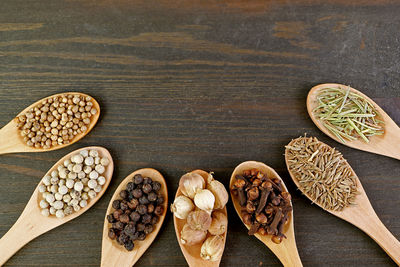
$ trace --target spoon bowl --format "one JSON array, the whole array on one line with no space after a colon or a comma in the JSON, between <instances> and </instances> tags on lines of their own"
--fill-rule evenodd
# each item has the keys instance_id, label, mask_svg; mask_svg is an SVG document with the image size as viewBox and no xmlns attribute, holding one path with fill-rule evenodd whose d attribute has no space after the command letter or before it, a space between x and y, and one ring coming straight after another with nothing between
<instances>
[{"instance_id":1,"label":"spoon bowl","mask_svg":"<svg viewBox=\"0 0 400 267\"><path fill-rule=\"evenodd\" d=\"M135 171L126 177L121 183L116 190L110 201L106 214L103 231L101 266L108 267L114 266L117 267L124 267L133 266L150 246L155 239L160 230L166 215L168 202L168 192L166 183L161 173L154 169L150 168L143 168ZM149 177L154 181L158 181L161 185L161 189L160 191L164 197L163 209L164 208L163 214L159 216L159 220L155 226L154 230L142 241L134 242L134 248L132 251L128 251L122 246L118 244L115 240L111 240L108 236L108 231L111 225L107 219L107 215L111 213L113 209L112 204L114 200L119 199L119 192L125 189L128 183L132 181L132 179L136 174L140 174L144 177Z\"/></svg>"},{"instance_id":2,"label":"spoon bowl","mask_svg":"<svg viewBox=\"0 0 400 267\"><path fill-rule=\"evenodd\" d=\"M20 131L18 128L18 116L22 115L38 105L43 101L55 97L59 97L65 95L76 95L84 97L89 97L89 95L81 93L75 92L66 92L46 97L37 101L23 110L12 120L6 125L0 129L0 154L14 153L21 152L45 152L64 148L68 146L73 144L81 139L89 133L93 128L97 122L99 118L100 114L100 106L96 100L91 96L91 102L93 103L93 107L97 109L98 112L91 117L91 121L89 125L87 125L87 129L86 131L76 135L68 144L53 146L47 149L31 147L26 144L21 136Z\"/></svg>"},{"instance_id":3,"label":"spoon bowl","mask_svg":"<svg viewBox=\"0 0 400 267\"><path fill-rule=\"evenodd\" d=\"M294 227L293 210L289 214L288 223L284 227L284 233L288 239L283 239L281 243L279 244L274 243L271 239L271 235L262 235L258 233L253 235L262 242L277 256L284 266L302 266L301 260L299 256L296 244L294 231ZM283 181L273 168L270 167L261 162L251 161L247 161L238 165L234 170L231 177L230 182L230 189L234 185L236 175L240 175L245 171L251 169L256 169L267 175L268 177L272 177L280 179L283 187L286 192L288 191ZM241 214L242 207L240 206L238 197L234 195L231 190L231 196L234 207L241 220L243 221ZM245 224L248 230L250 226Z\"/></svg>"},{"instance_id":4,"label":"spoon bowl","mask_svg":"<svg viewBox=\"0 0 400 267\"><path fill-rule=\"evenodd\" d=\"M400 266L400 243L390 232L379 219L374 210L367 196L359 179L349 164L348 166L356 178L358 194L355 199L355 205L351 205L344 208L340 211L335 211L324 208L305 193L300 186L299 182L289 167L288 156L288 149L285 150L285 159L288 171L293 181L302 193L314 203L326 211L352 224L362 230L378 243L393 260ZM294 140L289 143L289 146L293 144ZM322 145L327 145L319 141Z\"/></svg>"},{"instance_id":5,"label":"spoon bowl","mask_svg":"<svg viewBox=\"0 0 400 267\"><path fill-rule=\"evenodd\" d=\"M22 213L16 222L4 236L0 240L0 266L4 264L9 258L30 241L46 232L72 220L81 215L93 206L103 195L110 183L114 168L113 160L108 150L102 147L92 146L94 147L87 147L76 150L68 154L59 160L45 175L50 175L53 170L57 170L57 167L62 164L67 159L83 150L89 150L93 149L99 152L100 157L107 157L110 161L103 176L106 178L106 182L103 186L102 190L94 198L89 201L86 207L82 208L78 211L66 216L63 218L58 218L54 216L45 217L41 213L41 209L39 205L40 200L39 183Z\"/></svg>"},{"instance_id":6,"label":"spoon bowl","mask_svg":"<svg viewBox=\"0 0 400 267\"><path fill-rule=\"evenodd\" d=\"M200 256L201 249L202 243L188 246L185 245L180 242L180 234L182 229L186 223L186 219L180 219L174 216L173 217L175 230L179 245L184 256L187 262L190 267L196 267L200 266L207 267L217 267L220 265L221 259L214 261L203 260ZM207 182L208 173L202 170L195 170L191 173L196 173L202 176L205 181ZM176 193L175 198L181 195L183 195L179 187ZM223 212L227 217L227 210L225 206L224 208L219 211ZM227 230L224 234L224 246L225 246L227 234Z\"/></svg>"},{"instance_id":7,"label":"spoon bowl","mask_svg":"<svg viewBox=\"0 0 400 267\"><path fill-rule=\"evenodd\" d=\"M307 108L309 115L314 123L320 130L333 139L338 142L353 148L365 151L390 157L400 159L400 129L397 125L382 108L377 105L374 101L364 94L355 89L345 85L332 83L325 84L320 84L312 88L309 93L307 99ZM321 120L317 118L313 111L319 104L317 97L320 91L325 88L335 88L350 89L351 92L360 95L370 102L376 109L379 113L382 121L384 121L384 127L385 133L379 136L377 135L369 137L369 144L360 138L354 141L346 140L346 143L342 143L337 137L324 126Z\"/></svg>"}]
</instances>

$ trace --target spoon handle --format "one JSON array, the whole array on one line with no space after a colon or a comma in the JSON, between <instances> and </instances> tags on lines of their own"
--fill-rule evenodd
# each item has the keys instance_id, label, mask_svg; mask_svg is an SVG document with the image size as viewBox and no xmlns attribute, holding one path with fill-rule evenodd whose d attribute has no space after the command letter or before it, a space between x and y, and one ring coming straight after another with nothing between
<instances>
[{"instance_id":1,"label":"spoon handle","mask_svg":"<svg viewBox=\"0 0 400 267\"><path fill-rule=\"evenodd\" d=\"M43 227L38 221L37 214L35 217L34 213L28 214L24 212L23 213L16 222L9 230L0 240L0 267L19 250L25 245L32 240L38 236L43 233Z\"/></svg>"},{"instance_id":2,"label":"spoon handle","mask_svg":"<svg viewBox=\"0 0 400 267\"><path fill-rule=\"evenodd\" d=\"M279 254L276 254L279 259L283 265L283 266L288 267L303 267L302 262L298 253L297 247L295 242L289 242L286 245L281 243L280 246L285 246L284 250L281 250Z\"/></svg>"},{"instance_id":3,"label":"spoon handle","mask_svg":"<svg viewBox=\"0 0 400 267\"><path fill-rule=\"evenodd\" d=\"M0 130L0 154L3 154L15 152L25 152L25 150L30 150L28 149L30 148L23 144L21 139L17 130L17 125L13 120L10 122L2 128Z\"/></svg>"},{"instance_id":4,"label":"spoon handle","mask_svg":"<svg viewBox=\"0 0 400 267\"><path fill-rule=\"evenodd\" d=\"M366 233L379 244L384 251L389 255L396 264L400 266L400 243L393 235L385 226L378 217L375 213L370 215L366 221L365 225L358 227Z\"/></svg>"}]
</instances>

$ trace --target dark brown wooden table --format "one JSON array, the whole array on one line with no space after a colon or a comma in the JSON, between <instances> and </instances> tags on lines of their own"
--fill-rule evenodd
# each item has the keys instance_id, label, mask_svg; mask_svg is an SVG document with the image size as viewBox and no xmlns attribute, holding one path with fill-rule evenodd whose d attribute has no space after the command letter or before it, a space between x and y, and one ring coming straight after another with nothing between
<instances>
[{"instance_id":1,"label":"dark brown wooden table","mask_svg":"<svg viewBox=\"0 0 400 267\"><path fill-rule=\"evenodd\" d=\"M0 236L4 234L17 219L41 177L57 159L77 148L90 145L100 145L110 149L116 164L115 175L108 191L92 209L79 218L36 239L17 253L5 266L99 266L103 218L110 197L123 178L138 168L152 167L162 171L168 183L170 198L174 195L180 175L197 168L213 171L227 185L233 168L244 160L258 160L274 167L284 179L294 199L295 230L299 252L305 266L395 266L394 262L365 234L351 225L323 211L301 195L289 178L284 161L284 147L291 139L307 133L341 150L357 173L378 215L394 235L400 239L400 161L347 148L329 139L313 125L306 112L305 98L312 85L327 82L340 82L358 88L378 102L400 124L400 32L400 6L398 1L382 0L270 1L266 0L240 1L195 0L191 1L143 0L1 0L0 8L0 125L4 125L25 107L40 98L62 91L81 91L92 95L101 103L102 113L98 124L86 138L66 149L46 153L1 155L0 163ZM281 266L276 257L255 238L249 237L230 203L228 240L221 266ZM171 215L169 213L159 236L136 266L186 266L175 236Z\"/></svg>"}]
</instances>

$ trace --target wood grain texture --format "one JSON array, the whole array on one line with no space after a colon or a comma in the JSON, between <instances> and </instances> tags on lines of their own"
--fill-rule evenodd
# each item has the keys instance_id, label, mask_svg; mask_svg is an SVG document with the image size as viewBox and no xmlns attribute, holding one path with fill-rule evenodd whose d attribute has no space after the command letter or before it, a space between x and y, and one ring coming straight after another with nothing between
<instances>
[{"instance_id":1,"label":"wood grain texture","mask_svg":"<svg viewBox=\"0 0 400 267\"><path fill-rule=\"evenodd\" d=\"M216 172L216 178L228 186L230 175L236 165L247 160L261 161L277 170L293 196L295 232L299 253L304 266L395 266L393 261L365 234L349 224L322 211L297 191L286 170L283 153L285 144L304 133L317 136L320 140L340 149L358 175L377 214L395 237L400 238L399 208L400 204L400 164L398 160L354 150L336 143L321 132L308 117L305 102L309 89L318 83L333 82L352 85L373 99L400 125L400 70L399 49L400 6L397 1L298 0L294 1L243 1L87 0L2 0L0 11L0 126L4 125L26 106L43 97L65 91L81 91L98 99L102 112L98 124L84 139L65 149L44 153L1 155L0 160L0 235L4 235L19 216L42 175L62 156L80 147L91 145L103 146L110 150L115 162L114 178L102 199L84 215L32 241L7 262L6 266L100 266L102 228L107 204L119 183L134 170L146 167L156 168L165 176L170 196L176 192L180 175L196 168ZM279 260L258 240L248 237L245 228L229 202L229 232L221 266L280 266ZM187 266L176 240L171 214L166 219L158 237L135 266Z\"/></svg>"}]
</instances>

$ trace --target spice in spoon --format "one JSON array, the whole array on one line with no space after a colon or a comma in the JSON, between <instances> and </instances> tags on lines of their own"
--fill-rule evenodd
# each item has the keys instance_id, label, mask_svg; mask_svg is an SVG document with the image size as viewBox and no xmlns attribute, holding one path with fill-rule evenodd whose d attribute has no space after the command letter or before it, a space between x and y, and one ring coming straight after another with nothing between
<instances>
[{"instance_id":1,"label":"spice in spoon","mask_svg":"<svg viewBox=\"0 0 400 267\"><path fill-rule=\"evenodd\" d=\"M153 231L155 226L159 222L159 217L163 214L164 210L163 205L164 201L164 197L161 193L161 183L154 181L148 177L144 177L140 174L136 174L133 178L131 182L128 183L125 189L119 192L120 199L115 200L112 202L113 212L107 216L107 219L110 224L108 235L110 239L115 240L120 245L124 246L126 250L131 251L134 249L134 241L142 241Z\"/></svg>"},{"instance_id":2,"label":"spice in spoon","mask_svg":"<svg viewBox=\"0 0 400 267\"><path fill-rule=\"evenodd\" d=\"M77 93L69 93L61 95L47 98L33 108L16 118L22 139L30 147L48 149L53 147L70 143L78 135L87 131L92 117L99 111L94 107L91 96L83 96Z\"/></svg>"},{"instance_id":3,"label":"spice in spoon","mask_svg":"<svg viewBox=\"0 0 400 267\"><path fill-rule=\"evenodd\" d=\"M384 122L380 119L380 115L373 104L368 101L365 97L351 91L350 88L345 89L338 87L340 88L322 88L317 95L318 105L313 111L317 118L321 120L324 126L343 143L361 138L368 143L371 136L380 135L384 135Z\"/></svg>"},{"instance_id":4,"label":"spice in spoon","mask_svg":"<svg viewBox=\"0 0 400 267\"><path fill-rule=\"evenodd\" d=\"M286 237L284 233L284 227L288 221L290 212L292 211L291 196L288 192L284 191L280 179L273 177L267 177L267 175L256 169L245 170L241 175L236 175L235 180L231 189L233 194L238 197L239 203L242 208L241 213L242 219L245 224L250 226L249 235L253 235L256 233L263 235L272 235L272 242L279 244Z\"/></svg>"},{"instance_id":5,"label":"spice in spoon","mask_svg":"<svg viewBox=\"0 0 400 267\"><path fill-rule=\"evenodd\" d=\"M110 160L106 157L101 158L97 150L83 150L67 159L53 171L48 175L44 176L40 184L38 189L41 194L39 204L42 215L47 216L54 215L60 219L71 214L75 211L78 211L82 208L86 207L91 199L95 198L98 193L101 192L103 186L106 182L106 178L102 176L105 172Z\"/></svg>"},{"instance_id":6,"label":"spice in spoon","mask_svg":"<svg viewBox=\"0 0 400 267\"><path fill-rule=\"evenodd\" d=\"M288 168L292 173L294 179L297 179L299 186L302 192L325 209L336 211L340 211L344 208L355 203L355 198L357 194L357 180L355 175L347 162L339 151L321 142L316 137L300 137L291 141L286 147L286 159L288 164Z\"/></svg>"}]
</instances>

